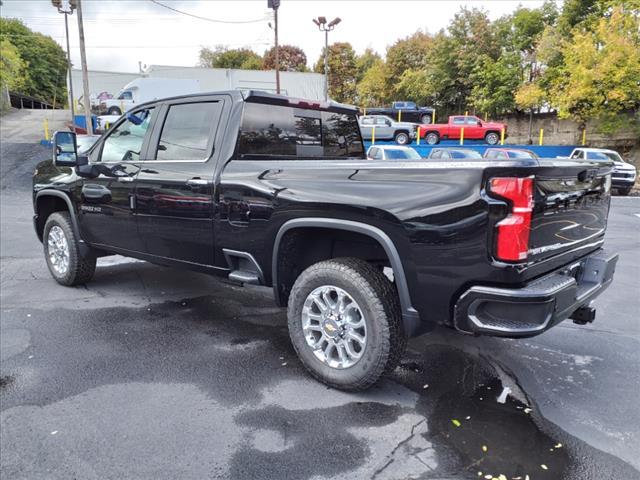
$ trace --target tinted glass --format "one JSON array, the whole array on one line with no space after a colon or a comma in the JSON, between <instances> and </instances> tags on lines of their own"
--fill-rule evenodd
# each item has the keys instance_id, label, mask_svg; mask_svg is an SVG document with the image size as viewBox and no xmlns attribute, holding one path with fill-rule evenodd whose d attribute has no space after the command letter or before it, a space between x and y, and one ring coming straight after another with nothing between
<instances>
[{"instance_id":1,"label":"tinted glass","mask_svg":"<svg viewBox=\"0 0 640 480\"><path fill-rule=\"evenodd\" d=\"M122 92L118 99L124 99L128 100L132 99L132 92L128 91L124 91L126 92Z\"/></svg>"},{"instance_id":2,"label":"tinted glass","mask_svg":"<svg viewBox=\"0 0 640 480\"><path fill-rule=\"evenodd\" d=\"M431 152L430 158L434 159L438 159L441 158L442 154L442 152L438 150Z\"/></svg>"},{"instance_id":3,"label":"tinted glass","mask_svg":"<svg viewBox=\"0 0 640 480\"><path fill-rule=\"evenodd\" d=\"M211 140L211 135L215 134L220 115L222 103L218 102L207 102L205 103L194 103L175 105L170 106L164 123L157 150L156 159L161 160L203 160L208 158L208 146Z\"/></svg>"},{"instance_id":4,"label":"tinted glass","mask_svg":"<svg viewBox=\"0 0 640 480\"><path fill-rule=\"evenodd\" d=\"M151 108L127 114L126 120L111 131L106 138L103 144L100 161L106 162L137 161L140 157L140 152L147 132L149 127L151 115L153 109Z\"/></svg>"},{"instance_id":5,"label":"tinted glass","mask_svg":"<svg viewBox=\"0 0 640 480\"><path fill-rule=\"evenodd\" d=\"M374 123L374 119L370 117L366 117L368 118L363 118L361 122L364 125L373 125Z\"/></svg>"},{"instance_id":6,"label":"tinted glass","mask_svg":"<svg viewBox=\"0 0 640 480\"><path fill-rule=\"evenodd\" d=\"M245 103L239 141L238 152L243 157L258 156L277 156L307 158L340 157L351 157L364 158L364 153L358 123L355 115L302 109L291 107Z\"/></svg>"},{"instance_id":7,"label":"tinted glass","mask_svg":"<svg viewBox=\"0 0 640 480\"><path fill-rule=\"evenodd\" d=\"M496 158L498 152L494 150L487 150L485 154L485 157L488 158Z\"/></svg>"},{"instance_id":8,"label":"tinted glass","mask_svg":"<svg viewBox=\"0 0 640 480\"><path fill-rule=\"evenodd\" d=\"M454 117L453 122L454 124L459 125L464 125L465 123L465 117Z\"/></svg>"},{"instance_id":9,"label":"tinted glass","mask_svg":"<svg viewBox=\"0 0 640 480\"><path fill-rule=\"evenodd\" d=\"M534 152L526 151L509 151L509 155L507 155L511 158L526 158L524 159L536 158L535 154L532 153Z\"/></svg>"},{"instance_id":10,"label":"tinted glass","mask_svg":"<svg viewBox=\"0 0 640 480\"><path fill-rule=\"evenodd\" d=\"M466 122L467 125L477 125L477 124L479 120L477 117L467 117Z\"/></svg>"},{"instance_id":11,"label":"tinted glass","mask_svg":"<svg viewBox=\"0 0 640 480\"><path fill-rule=\"evenodd\" d=\"M474 151L464 151L454 150L449 152L451 156L451 158L457 159L474 158L482 158L482 157L478 152Z\"/></svg>"},{"instance_id":12,"label":"tinted glass","mask_svg":"<svg viewBox=\"0 0 640 480\"><path fill-rule=\"evenodd\" d=\"M588 152L587 155L587 159L589 160L608 161L620 161L621 159L616 155L608 153L600 152Z\"/></svg>"}]
</instances>

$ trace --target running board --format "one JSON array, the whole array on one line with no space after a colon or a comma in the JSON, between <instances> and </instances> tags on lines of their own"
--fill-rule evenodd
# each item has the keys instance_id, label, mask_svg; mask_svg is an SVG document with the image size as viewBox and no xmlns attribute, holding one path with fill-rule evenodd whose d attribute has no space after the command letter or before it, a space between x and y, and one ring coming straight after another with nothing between
<instances>
[{"instance_id":1,"label":"running board","mask_svg":"<svg viewBox=\"0 0 640 480\"><path fill-rule=\"evenodd\" d=\"M242 284L264 285L264 277L260 267L252 255L247 252L238 251L227 249L223 249L224 255L229 267L230 272L228 276L228 280Z\"/></svg>"}]
</instances>

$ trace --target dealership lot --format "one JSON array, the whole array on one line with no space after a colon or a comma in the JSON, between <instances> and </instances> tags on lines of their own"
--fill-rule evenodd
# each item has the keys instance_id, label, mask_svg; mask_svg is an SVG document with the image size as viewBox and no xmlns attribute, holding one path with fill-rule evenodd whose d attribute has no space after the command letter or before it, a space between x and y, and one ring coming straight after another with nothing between
<instances>
[{"instance_id":1,"label":"dealership lot","mask_svg":"<svg viewBox=\"0 0 640 480\"><path fill-rule=\"evenodd\" d=\"M640 416L635 400L640 387L640 339L638 282L640 238L640 198L613 198L606 246L621 253L615 282L597 302L598 314L595 324L583 328L567 322L539 337L524 341L464 337L446 330L413 339L404 362L389 379L364 394L348 394L329 389L307 376L289 344L284 311L274 306L269 290L237 287L200 274L173 270L117 257L101 258L95 280L85 287L63 288L51 279L31 225L30 179L35 163L50 153L39 145L3 143L1 159L1 360L0 378L2 478L316 478L437 479L478 478L478 473L537 479L639 478Z\"/></svg>"}]
</instances>

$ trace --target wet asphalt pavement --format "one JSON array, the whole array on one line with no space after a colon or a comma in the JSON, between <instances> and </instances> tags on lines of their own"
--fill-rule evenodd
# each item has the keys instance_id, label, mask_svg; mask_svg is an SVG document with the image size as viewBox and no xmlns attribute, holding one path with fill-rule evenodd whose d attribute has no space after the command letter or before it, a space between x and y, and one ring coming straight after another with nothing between
<instances>
[{"instance_id":1,"label":"wet asphalt pavement","mask_svg":"<svg viewBox=\"0 0 640 480\"><path fill-rule=\"evenodd\" d=\"M404 361L394 373L368 392L353 395L329 389L306 375L289 344L284 311L275 307L268 289L237 287L207 276L114 257L101 258L94 281L85 287L67 288L57 285L50 277L31 223L30 176L35 162L49 152L40 146L3 143L0 155L1 178L0 477L4 479L209 479L449 479L494 478L522 479L628 480L640 478L640 305L640 198L614 198L606 246L621 254L613 286L597 301L598 317L593 325L582 327L566 322L537 338L520 340L466 337L444 329L412 340ZM511 393L497 402L506 387Z\"/></svg>"}]
</instances>

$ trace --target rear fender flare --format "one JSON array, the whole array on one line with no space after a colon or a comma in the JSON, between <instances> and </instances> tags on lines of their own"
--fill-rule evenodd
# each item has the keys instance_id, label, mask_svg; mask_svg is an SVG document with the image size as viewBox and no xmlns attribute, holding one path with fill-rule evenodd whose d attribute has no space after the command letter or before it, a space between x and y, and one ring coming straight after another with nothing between
<instances>
[{"instance_id":1,"label":"rear fender flare","mask_svg":"<svg viewBox=\"0 0 640 480\"><path fill-rule=\"evenodd\" d=\"M390 262L393 272L395 282L398 292L401 308L405 334L410 336L417 332L420 325L420 320L418 312L412 305L408 286L403 266L398 252L393 242L387 234L380 229L371 225L355 221L327 218L300 218L287 221L281 226L276 236L273 249L272 264L272 282L275 298L279 299L278 282L278 256L280 244L284 234L293 229L310 227L342 230L349 231L369 236L378 242L383 248Z\"/></svg>"}]
</instances>

